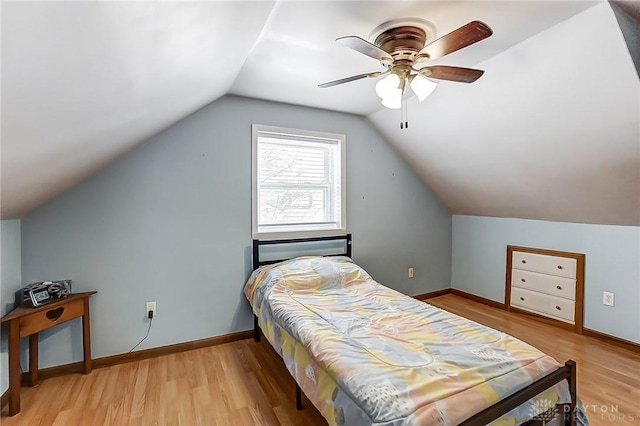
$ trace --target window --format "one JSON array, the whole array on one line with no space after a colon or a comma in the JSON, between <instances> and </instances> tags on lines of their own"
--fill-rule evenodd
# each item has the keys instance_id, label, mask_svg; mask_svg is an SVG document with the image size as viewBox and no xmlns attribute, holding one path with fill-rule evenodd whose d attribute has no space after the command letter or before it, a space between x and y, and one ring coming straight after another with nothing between
<instances>
[{"instance_id":1,"label":"window","mask_svg":"<svg viewBox=\"0 0 640 426\"><path fill-rule=\"evenodd\" d=\"M252 238L275 238L301 236L332 235L346 233L345 205L345 136L341 135L259 125L252 125Z\"/></svg>"}]
</instances>

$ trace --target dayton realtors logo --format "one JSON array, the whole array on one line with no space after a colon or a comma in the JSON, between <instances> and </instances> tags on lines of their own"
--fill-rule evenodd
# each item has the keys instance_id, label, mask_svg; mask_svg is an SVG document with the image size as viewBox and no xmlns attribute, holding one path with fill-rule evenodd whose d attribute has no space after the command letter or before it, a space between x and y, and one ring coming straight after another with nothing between
<instances>
[{"instance_id":1,"label":"dayton realtors logo","mask_svg":"<svg viewBox=\"0 0 640 426\"><path fill-rule=\"evenodd\" d=\"M604 421L612 423L623 422L640 424L640 411L635 413L630 413L620 412L618 405L598 405L594 404L590 405L585 405L585 410L589 419Z\"/></svg>"},{"instance_id":2,"label":"dayton realtors logo","mask_svg":"<svg viewBox=\"0 0 640 426\"><path fill-rule=\"evenodd\" d=\"M594 404L590 405L584 405L584 412L576 408L575 416L582 421L585 413L588 419L599 423L614 424L622 422L640 425L640 412L634 413L630 413L620 412L618 405L598 405ZM557 405L551 401L542 399L536 401L531 407L531 419L546 422L550 421L559 415L569 416L570 405ZM586 422L581 423L586 425Z\"/></svg>"},{"instance_id":3,"label":"dayton realtors logo","mask_svg":"<svg viewBox=\"0 0 640 426\"><path fill-rule=\"evenodd\" d=\"M537 399L531 407L531 420L540 420L544 422L550 421L557 416L558 412L558 408L556 404L550 400L544 399Z\"/></svg>"}]
</instances>

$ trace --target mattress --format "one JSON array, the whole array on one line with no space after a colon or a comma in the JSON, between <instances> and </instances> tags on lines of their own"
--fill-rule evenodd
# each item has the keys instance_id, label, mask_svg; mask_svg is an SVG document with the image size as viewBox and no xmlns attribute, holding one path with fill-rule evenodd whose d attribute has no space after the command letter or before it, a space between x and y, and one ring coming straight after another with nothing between
<instances>
[{"instance_id":1,"label":"mattress","mask_svg":"<svg viewBox=\"0 0 640 426\"><path fill-rule=\"evenodd\" d=\"M511 336L404 295L378 283L348 257L302 257L272 265L264 266L253 272L244 289L264 335L283 359L288 369L309 399L331 425L451 425L458 424L560 367L557 361L531 346ZM562 381L533 399L494 421L492 425L517 425L553 409L556 404L571 401L567 381Z\"/></svg>"}]
</instances>

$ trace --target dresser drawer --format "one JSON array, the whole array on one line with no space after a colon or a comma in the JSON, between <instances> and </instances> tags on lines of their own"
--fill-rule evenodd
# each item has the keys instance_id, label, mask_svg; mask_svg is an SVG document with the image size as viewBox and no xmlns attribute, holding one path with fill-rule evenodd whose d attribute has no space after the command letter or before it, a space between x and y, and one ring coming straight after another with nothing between
<instances>
[{"instance_id":1,"label":"dresser drawer","mask_svg":"<svg viewBox=\"0 0 640 426\"><path fill-rule=\"evenodd\" d=\"M537 273L523 270L513 269L511 277L511 286L523 288L548 294L554 296L562 297L571 300L575 300L576 279L572 279Z\"/></svg>"},{"instance_id":2,"label":"dresser drawer","mask_svg":"<svg viewBox=\"0 0 640 426\"><path fill-rule=\"evenodd\" d=\"M516 269L524 270L568 278L576 279L576 268L577 264L576 259L564 257L560 257L523 252L514 251L512 255L512 267Z\"/></svg>"},{"instance_id":3,"label":"dresser drawer","mask_svg":"<svg viewBox=\"0 0 640 426\"><path fill-rule=\"evenodd\" d=\"M513 287L511 295L511 305L525 310L545 316L550 316L565 322L574 324L575 302L570 300L541 293L534 292L523 288Z\"/></svg>"}]
</instances>

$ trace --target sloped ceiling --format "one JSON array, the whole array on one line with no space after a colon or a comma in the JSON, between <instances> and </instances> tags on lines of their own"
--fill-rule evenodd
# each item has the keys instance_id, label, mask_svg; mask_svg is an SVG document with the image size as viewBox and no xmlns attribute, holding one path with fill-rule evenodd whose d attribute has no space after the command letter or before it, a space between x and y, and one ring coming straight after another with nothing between
<instances>
[{"instance_id":1,"label":"sloped ceiling","mask_svg":"<svg viewBox=\"0 0 640 426\"><path fill-rule=\"evenodd\" d=\"M1 214L3 219L21 216L79 182L155 134L226 93L365 115L403 155L452 212L598 223L639 224L638 196L638 78L630 78L633 66L607 2L597 1L493 1L253 2L2 2L2 103ZM419 17L434 22L439 37L473 19L485 20L494 30L494 37L442 59L440 63L483 68L488 72L474 85L440 84L434 95L422 104L409 100L410 130L398 130L398 111L383 110L374 92L375 81L367 79L329 89L317 89L319 83L381 68L374 60L336 44L335 38L346 35L367 36L380 22L401 17Z\"/></svg>"},{"instance_id":2,"label":"sloped ceiling","mask_svg":"<svg viewBox=\"0 0 640 426\"><path fill-rule=\"evenodd\" d=\"M437 38L475 19L487 22L494 31L494 37L431 63L453 64L463 66L472 66L497 54L595 4L595 2L481 1L448 1L388 1L289 2L277 3L270 19L230 90L231 94L302 105L364 115L368 115L381 109L380 101L375 92L376 79L367 79L327 89L316 88L318 84L366 72L383 70L378 61L355 52L335 42L335 38L346 35L356 35L366 38L376 26L389 20L406 17L417 17L429 20L437 26Z\"/></svg>"},{"instance_id":3,"label":"sloped ceiling","mask_svg":"<svg viewBox=\"0 0 640 426\"><path fill-rule=\"evenodd\" d=\"M627 225L640 225L640 83L609 4L601 4L563 22L479 64L487 72L476 84L465 86L442 82L429 100L421 104L411 99L408 105L410 128L400 132L398 112L383 109L370 116L370 120L403 154L430 188L438 195L454 214L497 216L575 222Z\"/></svg>"},{"instance_id":4,"label":"sloped ceiling","mask_svg":"<svg viewBox=\"0 0 640 426\"><path fill-rule=\"evenodd\" d=\"M248 7L244 2L2 2L2 131L1 218L19 217L78 183L147 139L226 93L235 79L272 9L273 2L257 2Z\"/></svg>"}]
</instances>

